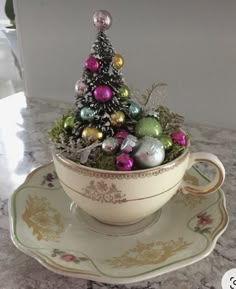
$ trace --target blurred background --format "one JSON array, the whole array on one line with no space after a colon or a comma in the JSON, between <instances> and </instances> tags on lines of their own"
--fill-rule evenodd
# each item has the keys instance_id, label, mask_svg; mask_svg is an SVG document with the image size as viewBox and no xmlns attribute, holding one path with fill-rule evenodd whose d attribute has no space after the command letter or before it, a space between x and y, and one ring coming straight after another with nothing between
<instances>
[{"instance_id":1,"label":"blurred background","mask_svg":"<svg viewBox=\"0 0 236 289\"><path fill-rule=\"evenodd\" d=\"M85 1L71 0L40 0L34 1L28 0L14 1L17 36L12 41L14 28L7 32L5 27L15 23L10 23L4 11L5 1L0 0L0 22L1 26L0 39L0 98L24 89L27 97L43 98L72 103L74 99L74 84L81 76L84 61L90 52L91 45L95 38L96 32L91 18L96 10L103 9L109 10L113 17L113 24L108 33L116 50L124 56L125 62L123 73L127 83L132 89L137 89L141 92L150 87L152 83L160 81L168 83L167 96L164 102L177 112L183 114L188 122L204 123L221 127L235 128L236 122L235 112L236 106L236 39L235 35L236 27L236 0L200 0L196 1L182 0L151 0L145 1L139 0L121 1L103 0L89 0Z\"/></svg>"},{"instance_id":2,"label":"blurred background","mask_svg":"<svg viewBox=\"0 0 236 289\"><path fill-rule=\"evenodd\" d=\"M22 74L21 67L18 61L19 57L16 41L16 33L14 25L14 21L12 24L10 18L14 19L14 16L12 15L13 9L12 5L12 1L0 0L0 99L10 95L16 92L22 91L24 86L23 85Z\"/></svg>"}]
</instances>

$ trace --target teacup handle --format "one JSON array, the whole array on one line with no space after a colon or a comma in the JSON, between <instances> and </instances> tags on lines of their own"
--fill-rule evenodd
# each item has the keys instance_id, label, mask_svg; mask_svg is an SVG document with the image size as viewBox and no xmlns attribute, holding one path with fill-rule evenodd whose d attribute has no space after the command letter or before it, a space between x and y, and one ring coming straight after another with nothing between
<instances>
[{"instance_id":1,"label":"teacup handle","mask_svg":"<svg viewBox=\"0 0 236 289\"><path fill-rule=\"evenodd\" d=\"M202 152L199 152L195 153L191 153L188 165L188 169L189 169L195 164L199 162L205 162L210 164L213 165L216 170L216 174L214 179L209 183L205 185L199 186L190 185L183 181L182 186L183 193L186 194L190 193L193 194L197 194L202 195L214 192L215 191L223 184L225 177L225 171L224 167L222 163L217 156L211 153Z\"/></svg>"}]
</instances>

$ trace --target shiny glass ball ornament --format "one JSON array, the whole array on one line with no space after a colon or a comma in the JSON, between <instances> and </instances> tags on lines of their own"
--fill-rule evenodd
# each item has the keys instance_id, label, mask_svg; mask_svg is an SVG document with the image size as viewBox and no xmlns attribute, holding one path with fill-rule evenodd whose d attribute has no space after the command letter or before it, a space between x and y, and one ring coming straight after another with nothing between
<instances>
[{"instance_id":1,"label":"shiny glass ball ornament","mask_svg":"<svg viewBox=\"0 0 236 289\"><path fill-rule=\"evenodd\" d=\"M95 113L95 111L89 107L83 107L80 112L80 116L82 120L86 121L90 121L94 119Z\"/></svg>"},{"instance_id":2,"label":"shiny glass ball ornament","mask_svg":"<svg viewBox=\"0 0 236 289\"><path fill-rule=\"evenodd\" d=\"M112 154L116 152L119 146L119 144L117 140L115 138L111 137L107 137L107 138L103 140L102 145L102 150L107 153L110 154Z\"/></svg>"},{"instance_id":3,"label":"shiny glass ball ornament","mask_svg":"<svg viewBox=\"0 0 236 289\"><path fill-rule=\"evenodd\" d=\"M139 138L146 136L154 137L158 137L162 132L162 128L160 124L155 118L150 117L146 117L141 119L136 123L135 130L135 135Z\"/></svg>"},{"instance_id":4,"label":"shiny glass ball ornament","mask_svg":"<svg viewBox=\"0 0 236 289\"><path fill-rule=\"evenodd\" d=\"M125 115L122 111L118 111L114 113L111 116L111 122L113 126L117 126L118 127L122 125L124 123L125 119Z\"/></svg>"},{"instance_id":5,"label":"shiny glass ball ornament","mask_svg":"<svg viewBox=\"0 0 236 289\"><path fill-rule=\"evenodd\" d=\"M113 63L113 67L117 69L121 69L122 68L124 64L124 60L122 56L120 54L116 53L113 58L112 63Z\"/></svg>"},{"instance_id":6,"label":"shiny glass ball ornament","mask_svg":"<svg viewBox=\"0 0 236 289\"><path fill-rule=\"evenodd\" d=\"M145 114L145 116L150 117L157 118L155 119L159 120L159 115L160 117L159 112L152 110L149 111L148 110Z\"/></svg>"},{"instance_id":7,"label":"shiny glass ball ornament","mask_svg":"<svg viewBox=\"0 0 236 289\"><path fill-rule=\"evenodd\" d=\"M129 109L129 114L132 118L136 118L141 112L141 107L136 103L132 101L130 104Z\"/></svg>"},{"instance_id":8,"label":"shiny glass ball ornament","mask_svg":"<svg viewBox=\"0 0 236 289\"><path fill-rule=\"evenodd\" d=\"M176 131L171 134L171 139L172 137L173 142L181 146L187 146L187 137L184 132L180 131Z\"/></svg>"},{"instance_id":9,"label":"shiny glass ball ornament","mask_svg":"<svg viewBox=\"0 0 236 289\"><path fill-rule=\"evenodd\" d=\"M82 78L78 80L75 85L75 91L78 96L81 96L85 94L87 90L87 85L85 84L83 79Z\"/></svg>"},{"instance_id":10,"label":"shiny glass ball ornament","mask_svg":"<svg viewBox=\"0 0 236 289\"><path fill-rule=\"evenodd\" d=\"M117 132L114 136L120 145L121 144L122 144L123 141L128 135L129 134L128 131L122 129L122 130L117 131Z\"/></svg>"},{"instance_id":11,"label":"shiny glass ball ornament","mask_svg":"<svg viewBox=\"0 0 236 289\"><path fill-rule=\"evenodd\" d=\"M111 100L113 94L111 88L109 86L103 85L99 85L101 86L97 86L94 90L93 93L94 97L98 102L102 102L103 103L107 102Z\"/></svg>"},{"instance_id":12,"label":"shiny glass ball ornament","mask_svg":"<svg viewBox=\"0 0 236 289\"><path fill-rule=\"evenodd\" d=\"M94 58L96 57L90 56L86 59L84 66L84 68L94 73L97 72L100 66L100 64L98 60L99 59Z\"/></svg>"},{"instance_id":13,"label":"shiny glass ball ornament","mask_svg":"<svg viewBox=\"0 0 236 289\"><path fill-rule=\"evenodd\" d=\"M130 95L130 91L128 87L129 86L123 85L119 88L119 96L121 100L126 100L128 99Z\"/></svg>"},{"instance_id":14,"label":"shiny glass ball ornament","mask_svg":"<svg viewBox=\"0 0 236 289\"><path fill-rule=\"evenodd\" d=\"M172 148L173 144L173 142L170 136L166 135L162 135L159 137L158 138L160 141L164 146L165 150L170 150Z\"/></svg>"},{"instance_id":15,"label":"shiny glass ball ornament","mask_svg":"<svg viewBox=\"0 0 236 289\"><path fill-rule=\"evenodd\" d=\"M147 136L141 139L140 139L136 146L133 154L134 160L138 167L143 168L149 168L154 167L160 165L164 161L165 155L165 151L164 146L158 139L151 137Z\"/></svg>"},{"instance_id":16,"label":"shiny glass ball ornament","mask_svg":"<svg viewBox=\"0 0 236 289\"><path fill-rule=\"evenodd\" d=\"M69 118L68 116L64 122L64 128L66 129L70 128L70 129L74 128L75 124L75 122L73 116L69 116Z\"/></svg>"},{"instance_id":17,"label":"shiny glass ball ornament","mask_svg":"<svg viewBox=\"0 0 236 289\"><path fill-rule=\"evenodd\" d=\"M116 157L116 169L119 171L128 171L132 170L132 169L134 162L133 158L128 154L126 153L122 153Z\"/></svg>"},{"instance_id":18,"label":"shiny glass ball ornament","mask_svg":"<svg viewBox=\"0 0 236 289\"><path fill-rule=\"evenodd\" d=\"M108 11L104 10L100 10L96 12L95 13L93 16L93 22L96 28L101 31L107 30L111 27L112 23L112 17L110 13Z\"/></svg>"},{"instance_id":19,"label":"shiny glass ball ornament","mask_svg":"<svg viewBox=\"0 0 236 289\"><path fill-rule=\"evenodd\" d=\"M130 135L127 136L123 141L121 145L121 151L125 152L127 153L132 152L133 148L137 145L138 140L137 137L134 136L130 134Z\"/></svg>"},{"instance_id":20,"label":"shiny glass ball ornament","mask_svg":"<svg viewBox=\"0 0 236 289\"><path fill-rule=\"evenodd\" d=\"M82 138L85 140L94 142L97 141L101 140L103 137L103 132L95 128L89 127L85 128L82 132Z\"/></svg>"}]
</instances>

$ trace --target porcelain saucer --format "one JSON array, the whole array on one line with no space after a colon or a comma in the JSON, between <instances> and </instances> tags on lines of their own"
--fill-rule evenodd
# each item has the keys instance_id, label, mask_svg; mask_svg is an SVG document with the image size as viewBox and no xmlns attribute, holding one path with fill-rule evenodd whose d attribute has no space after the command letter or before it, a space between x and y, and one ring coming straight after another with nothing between
<instances>
[{"instance_id":1,"label":"porcelain saucer","mask_svg":"<svg viewBox=\"0 0 236 289\"><path fill-rule=\"evenodd\" d=\"M99 222L76 207L63 191L57 178L52 162L35 169L30 173L24 184L17 189L11 197L9 201L11 236L13 242L18 249L34 258L47 268L59 274L109 283L131 283L151 278L194 263L204 258L213 250L217 240L227 227L228 217L226 210L224 193L221 189L213 194L205 196L185 195L180 191L158 212L137 224L121 227L110 226ZM194 167L185 175L185 180L195 185L207 183L208 179L200 170Z\"/></svg>"}]
</instances>

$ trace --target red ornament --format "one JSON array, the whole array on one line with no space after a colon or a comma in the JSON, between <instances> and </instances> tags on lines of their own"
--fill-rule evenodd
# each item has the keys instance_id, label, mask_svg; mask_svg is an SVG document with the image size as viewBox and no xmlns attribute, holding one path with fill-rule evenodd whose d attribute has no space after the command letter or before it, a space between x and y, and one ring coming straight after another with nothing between
<instances>
[{"instance_id":1,"label":"red ornament","mask_svg":"<svg viewBox=\"0 0 236 289\"><path fill-rule=\"evenodd\" d=\"M132 169L134 162L133 158L128 154L126 153L122 153L116 157L116 169L119 171L130 171Z\"/></svg>"},{"instance_id":2,"label":"red ornament","mask_svg":"<svg viewBox=\"0 0 236 289\"><path fill-rule=\"evenodd\" d=\"M93 73L98 71L100 65L98 59L94 58L96 57L90 56L89 56L85 62L84 67L90 71L93 72Z\"/></svg>"},{"instance_id":3,"label":"red ornament","mask_svg":"<svg viewBox=\"0 0 236 289\"><path fill-rule=\"evenodd\" d=\"M172 137L173 142L181 146L187 146L187 137L184 132L180 131L176 131L171 134L171 139Z\"/></svg>"}]
</instances>

